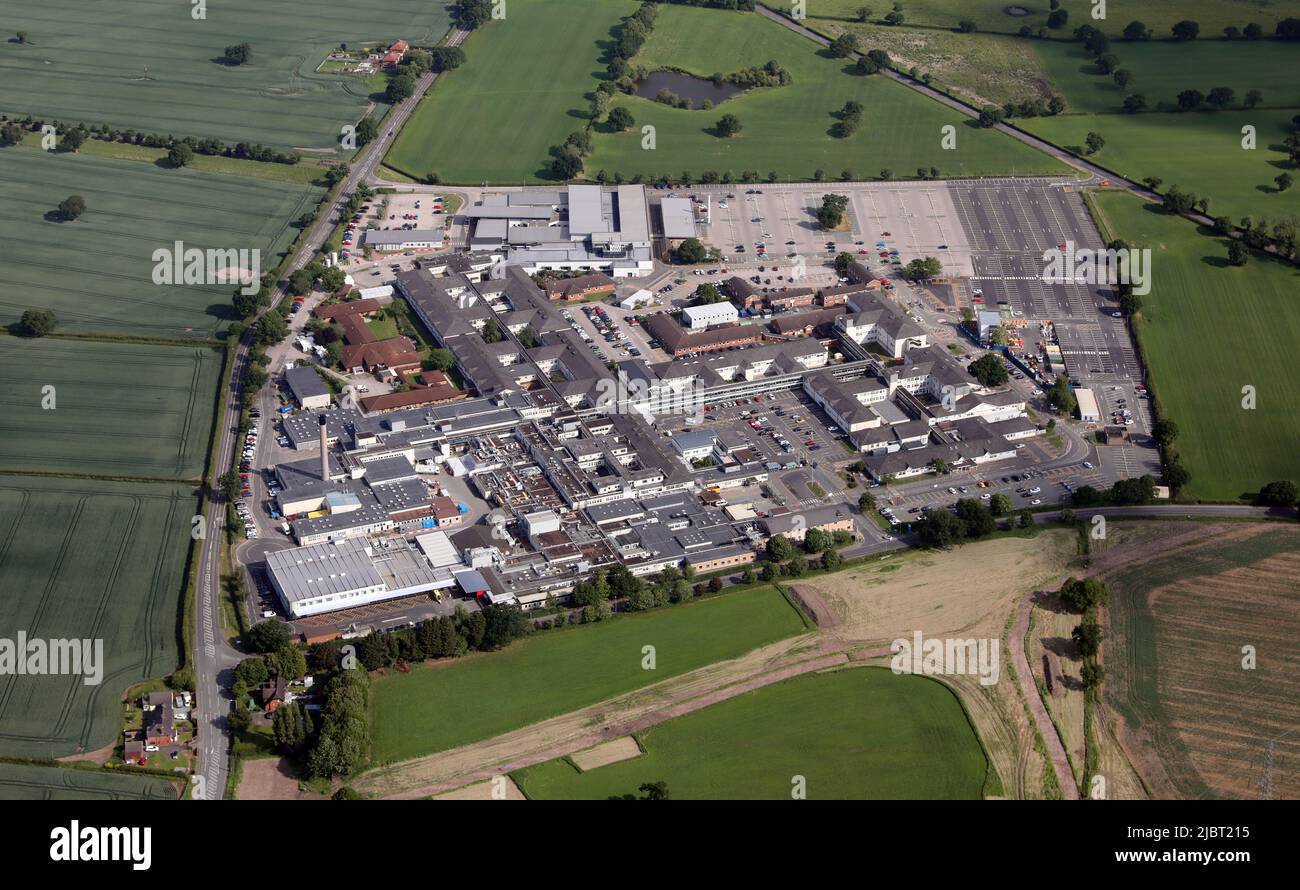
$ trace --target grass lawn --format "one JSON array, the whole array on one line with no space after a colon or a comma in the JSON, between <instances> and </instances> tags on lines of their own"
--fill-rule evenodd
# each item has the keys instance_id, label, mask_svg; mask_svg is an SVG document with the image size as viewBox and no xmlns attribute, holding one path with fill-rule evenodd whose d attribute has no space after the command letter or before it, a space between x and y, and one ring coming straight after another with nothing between
<instances>
[{"instance_id":1,"label":"grass lawn","mask_svg":"<svg viewBox=\"0 0 1300 890\"><path fill-rule=\"evenodd\" d=\"M1151 292L1146 298L1137 329L1150 370L1150 383L1164 411L1179 427L1178 449L1193 478L1185 493L1188 497L1231 501L1248 495L1270 480L1300 478L1300 393L1294 385L1294 344L1300 341L1300 308L1294 296L1300 291L1300 273L1293 267L1255 255L1246 267L1225 266L1226 240L1200 235L1191 223L1168 215L1126 194L1102 192L1094 197L1107 235L1152 248ZM1243 386L1256 387L1257 407L1251 411L1242 408Z\"/></svg>"},{"instance_id":2,"label":"grass lawn","mask_svg":"<svg viewBox=\"0 0 1300 890\"><path fill-rule=\"evenodd\" d=\"M30 639L99 639L103 641L102 677L98 685L87 685L80 675L0 675L0 757L51 758L101 748L115 740L121 716L121 693L128 687L175 670L179 659L178 618L196 496L189 487L164 484L110 483L79 479L48 479L0 475L0 580L7 628L25 630Z\"/></svg>"},{"instance_id":3,"label":"grass lawn","mask_svg":"<svg viewBox=\"0 0 1300 890\"><path fill-rule=\"evenodd\" d=\"M603 46L621 17L633 13L639 5L631 0L565 0L561 5L549 0L512 0L506 19L490 22L465 42L466 64L441 77L400 133L384 164L417 180L435 170L444 182L497 184L538 181L549 162L548 149L586 125L586 93L593 91L603 70Z\"/></svg>"},{"instance_id":4,"label":"grass lawn","mask_svg":"<svg viewBox=\"0 0 1300 890\"><path fill-rule=\"evenodd\" d=\"M945 686L927 677L897 676L882 668L849 668L832 673L807 675L760 689L648 729L639 735L643 755L581 773L563 759L514 772L513 777L531 799L601 799L632 792L645 782L665 781L673 799L790 799L793 777L804 776L808 799L980 799L987 772L986 755L956 696Z\"/></svg>"},{"instance_id":5,"label":"grass lawn","mask_svg":"<svg viewBox=\"0 0 1300 890\"><path fill-rule=\"evenodd\" d=\"M1067 148L1082 146L1089 131L1097 131L1106 141L1104 148L1093 157L1097 162L1137 181L1152 175L1163 180L1162 191L1173 185L1208 198L1210 215L1228 215L1234 222L1247 215L1270 220L1300 213L1300 188L1279 193L1273 179L1284 171L1299 175L1290 165L1281 144L1296 109L1186 114L1160 113L1136 115L1068 115L1017 122L1025 129ZM1258 129L1258 149L1242 150L1240 129L1249 123Z\"/></svg>"},{"instance_id":6,"label":"grass lawn","mask_svg":"<svg viewBox=\"0 0 1300 890\"><path fill-rule=\"evenodd\" d=\"M1173 23L1187 18L1201 23L1201 37L1219 37L1227 24L1241 27L1250 22L1260 23L1270 35L1277 21L1300 12L1300 5L1290 0L1147 0L1139 4L1109 3L1105 20L1093 20L1089 15L1090 5L1074 2L1061 4L1070 15L1066 28L1049 32L1052 36L1069 37L1077 26L1087 23L1118 36L1131 20L1140 19L1161 37L1167 36ZM1050 4L1039 0L906 0L903 4L904 24L954 28L964 19L973 20L981 31L1016 33L1025 24L1035 31L1046 25ZM893 8L891 3L865 0L816 0L808 4L810 25L819 29L831 21L854 18L858 8L865 6L873 11L872 19L878 21ZM1027 16L1010 16L1005 9L1014 5L1029 11ZM789 9L789 4L769 3L774 9Z\"/></svg>"},{"instance_id":7,"label":"grass lawn","mask_svg":"<svg viewBox=\"0 0 1300 890\"><path fill-rule=\"evenodd\" d=\"M102 769L79 769L15 763L0 763L0 800L15 801L60 800L176 800L178 796L177 786L171 781L153 775L133 775L125 770L113 771Z\"/></svg>"},{"instance_id":8,"label":"grass lawn","mask_svg":"<svg viewBox=\"0 0 1300 890\"><path fill-rule=\"evenodd\" d=\"M289 222L313 208L322 191L318 188L182 169L174 170L139 162L87 155L44 152L24 145L0 150L0 177L6 197L0 208L0 234L6 246L0 257L0 277L7 285L0 297L0 326L15 323L27 308L53 309L63 332L170 337L213 336L236 316L230 302L235 285L154 285L154 253L182 241L187 249L260 249L262 270L273 268L298 234ZM88 210L75 222L61 222L51 216L60 201L72 194L84 196Z\"/></svg>"},{"instance_id":9,"label":"grass lawn","mask_svg":"<svg viewBox=\"0 0 1300 890\"><path fill-rule=\"evenodd\" d=\"M226 0L208 9L205 20L192 19L192 4L141 0L86 4L70 0L51 0L9 10L7 31L27 30L29 45L10 40L0 43L0 112L165 134L188 135L288 147L335 149L343 125L355 123L365 111L373 90L363 79L343 74L318 74L315 69L338 43L391 42L401 37L416 46L441 40L450 23L446 4L412 0L379 0L366 4L363 14L345 0L288 0L270 4L253 0ZM230 67L218 61L227 45L250 42L252 62Z\"/></svg>"},{"instance_id":10,"label":"grass lawn","mask_svg":"<svg viewBox=\"0 0 1300 890\"><path fill-rule=\"evenodd\" d=\"M0 462L6 469L185 479L201 476L209 442L221 357L219 349L52 339L35 340L0 336L0 376L11 382L0 391ZM53 403L45 402L46 386L53 386Z\"/></svg>"},{"instance_id":11,"label":"grass lawn","mask_svg":"<svg viewBox=\"0 0 1300 890\"><path fill-rule=\"evenodd\" d=\"M1135 75L1132 84L1121 90L1110 76L1098 72L1092 57L1080 44L1051 41L1031 42L1058 92L1066 99L1069 114L1119 112L1126 95L1140 92L1153 110L1161 103L1176 109L1177 95L1186 89L1197 89L1206 94L1216 86L1234 89L1239 104L1250 89L1259 89L1264 96L1259 108L1300 106L1300 86L1291 73L1300 62L1300 45L1271 40L1252 41L1198 41L1182 44L1160 41L1136 44L1116 41L1110 49L1120 60L1120 66Z\"/></svg>"},{"instance_id":12,"label":"grass lawn","mask_svg":"<svg viewBox=\"0 0 1300 890\"><path fill-rule=\"evenodd\" d=\"M372 686L373 760L379 764L402 760L488 738L720 661L802 632L806 628L801 616L775 587L763 587L640 614L620 616L606 623L541 632L500 652L472 656L455 663L418 667L409 674L393 674L377 679ZM656 648L657 670L643 670L641 664L646 644Z\"/></svg>"},{"instance_id":13,"label":"grass lawn","mask_svg":"<svg viewBox=\"0 0 1300 890\"><path fill-rule=\"evenodd\" d=\"M944 177L1068 172L1049 157L996 132L978 129L958 114L890 79L849 75L845 61L833 59L809 41L757 15L675 6L662 6L653 33L634 62L651 70L671 66L706 77L776 60L792 74L791 85L751 90L708 111L671 108L647 98L619 95L613 102L630 110L637 124L625 134L599 133L585 170L589 178L602 169L609 173L680 176L683 170L697 177L704 171L776 173L780 180L811 180L818 168L831 180L847 169L858 178L874 177L885 167L900 176L912 176L919 167L937 167ZM865 124L847 139L831 136L837 112L851 99L865 106ZM714 124L724 112L736 115L744 129L731 139L711 135ZM957 149L941 148L942 128L949 123L957 127ZM642 125L656 127L656 149L642 150Z\"/></svg>"}]
</instances>

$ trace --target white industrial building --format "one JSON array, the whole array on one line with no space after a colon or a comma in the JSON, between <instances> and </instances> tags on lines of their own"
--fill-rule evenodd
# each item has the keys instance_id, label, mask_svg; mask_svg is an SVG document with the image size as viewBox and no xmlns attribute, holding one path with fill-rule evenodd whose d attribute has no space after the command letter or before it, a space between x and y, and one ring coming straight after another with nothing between
<instances>
[{"instance_id":1,"label":"white industrial building","mask_svg":"<svg viewBox=\"0 0 1300 890\"><path fill-rule=\"evenodd\" d=\"M661 213L663 224L663 232L665 239L671 242L678 242L696 236L693 202L688 198L671 197L661 200Z\"/></svg>"},{"instance_id":2,"label":"white industrial building","mask_svg":"<svg viewBox=\"0 0 1300 890\"><path fill-rule=\"evenodd\" d=\"M1091 389L1085 388L1074 389L1081 421L1087 422L1101 422L1101 414L1097 399Z\"/></svg>"},{"instance_id":3,"label":"white industrial building","mask_svg":"<svg viewBox=\"0 0 1300 890\"><path fill-rule=\"evenodd\" d=\"M387 252L407 250L420 250L441 249L444 239L443 229L394 229L390 230L366 230L364 245L380 252Z\"/></svg>"},{"instance_id":4,"label":"white industrial building","mask_svg":"<svg viewBox=\"0 0 1300 890\"><path fill-rule=\"evenodd\" d=\"M390 539L367 542L355 538L334 542L322 543L274 552L267 556L267 573L287 615L295 619L453 587L457 582L450 567L437 568L403 541Z\"/></svg>"},{"instance_id":5,"label":"white industrial building","mask_svg":"<svg viewBox=\"0 0 1300 890\"><path fill-rule=\"evenodd\" d=\"M728 300L715 303L695 306L687 306L681 310L682 317L685 324L690 330L702 330L711 326L733 324L739 320L738 308Z\"/></svg>"},{"instance_id":6,"label":"white industrial building","mask_svg":"<svg viewBox=\"0 0 1300 890\"><path fill-rule=\"evenodd\" d=\"M328 389L320 378L315 368L309 365L301 365L284 371L285 382L299 406L304 409L313 409L328 408L331 402L331 396Z\"/></svg>"}]
</instances>

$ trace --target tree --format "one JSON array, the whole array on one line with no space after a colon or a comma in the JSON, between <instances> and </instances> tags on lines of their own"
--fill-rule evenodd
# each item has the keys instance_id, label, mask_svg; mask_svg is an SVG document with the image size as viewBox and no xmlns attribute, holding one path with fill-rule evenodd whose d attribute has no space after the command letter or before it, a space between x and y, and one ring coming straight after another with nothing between
<instances>
[{"instance_id":1,"label":"tree","mask_svg":"<svg viewBox=\"0 0 1300 890\"><path fill-rule=\"evenodd\" d=\"M996 522L990 511L980 500L972 498L962 498L956 502L956 516L963 524L966 537L977 538L986 536L996 530Z\"/></svg>"},{"instance_id":2,"label":"tree","mask_svg":"<svg viewBox=\"0 0 1300 890\"><path fill-rule=\"evenodd\" d=\"M271 673L288 681L303 677L307 672L306 654L290 641L266 657L267 665Z\"/></svg>"},{"instance_id":3,"label":"tree","mask_svg":"<svg viewBox=\"0 0 1300 890\"><path fill-rule=\"evenodd\" d=\"M1147 102L1143 94L1132 94L1125 98L1122 106L1125 113L1137 113L1143 111L1147 108Z\"/></svg>"},{"instance_id":4,"label":"tree","mask_svg":"<svg viewBox=\"0 0 1300 890\"><path fill-rule=\"evenodd\" d=\"M245 637L246 644L255 651L265 653L274 652L290 642L291 633L287 624L277 619L272 619L260 622L249 629Z\"/></svg>"},{"instance_id":5,"label":"tree","mask_svg":"<svg viewBox=\"0 0 1300 890\"><path fill-rule=\"evenodd\" d=\"M551 168L552 173L555 178L566 181L577 177L582 173L584 166L583 158L577 151L570 148L561 148L556 154L552 161Z\"/></svg>"},{"instance_id":6,"label":"tree","mask_svg":"<svg viewBox=\"0 0 1300 890\"><path fill-rule=\"evenodd\" d=\"M974 33L977 29L977 24L972 20L968 19L964 19L959 22L957 30L961 33Z\"/></svg>"},{"instance_id":7,"label":"tree","mask_svg":"<svg viewBox=\"0 0 1300 890\"><path fill-rule=\"evenodd\" d=\"M265 660L258 655L241 660L234 671L234 678L236 683L242 684L245 689L255 689L268 680L269 674Z\"/></svg>"},{"instance_id":8,"label":"tree","mask_svg":"<svg viewBox=\"0 0 1300 890\"><path fill-rule=\"evenodd\" d=\"M11 121L0 124L0 146L10 146L18 144L22 142L24 134L23 128L17 123Z\"/></svg>"},{"instance_id":9,"label":"tree","mask_svg":"<svg viewBox=\"0 0 1300 890\"><path fill-rule=\"evenodd\" d=\"M989 508L992 515L997 516L1008 515L1013 508L1013 503L1011 499L1007 494L1000 492L992 495L989 502Z\"/></svg>"},{"instance_id":10,"label":"tree","mask_svg":"<svg viewBox=\"0 0 1300 890\"><path fill-rule=\"evenodd\" d=\"M680 264L697 264L706 262L709 258L709 251L697 238L687 238L678 246L674 254L676 262Z\"/></svg>"},{"instance_id":11,"label":"tree","mask_svg":"<svg viewBox=\"0 0 1300 890\"><path fill-rule=\"evenodd\" d=\"M1288 480L1281 480L1268 483L1261 488L1256 499L1256 503L1267 506L1277 506L1288 507L1296 505L1300 497L1300 491L1295 482Z\"/></svg>"},{"instance_id":12,"label":"tree","mask_svg":"<svg viewBox=\"0 0 1300 890\"><path fill-rule=\"evenodd\" d=\"M1257 89L1250 89L1245 96L1244 104L1247 109L1253 109L1263 101L1263 95L1261 91Z\"/></svg>"},{"instance_id":13,"label":"tree","mask_svg":"<svg viewBox=\"0 0 1300 890\"><path fill-rule=\"evenodd\" d=\"M258 345L267 346L281 342L288 334L288 325L283 315L278 312L267 312L260 317L256 323L254 340Z\"/></svg>"},{"instance_id":14,"label":"tree","mask_svg":"<svg viewBox=\"0 0 1300 890\"><path fill-rule=\"evenodd\" d=\"M1086 661L1081 668L1081 679L1085 688L1089 690L1094 689L1102 683L1104 676L1104 669L1093 661Z\"/></svg>"},{"instance_id":15,"label":"tree","mask_svg":"<svg viewBox=\"0 0 1300 890\"><path fill-rule=\"evenodd\" d=\"M58 206L58 215L63 219L67 221L73 221L80 217L86 211L86 203L84 198L79 195L72 195L63 200Z\"/></svg>"},{"instance_id":16,"label":"tree","mask_svg":"<svg viewBox=\"0 0 1300 890\"><path fill-rule=\"evenodd\" d=\"M1177 41L1184 42L1194 40L1199 34L1200 27L1197 22L1190 20L1181 20L1173 25L1171 30L1174 38Z\"/></svg>"},{"instance_id":17,"label":"tree","mask_svg":"<svg viewBox=\"0 0 1300 890\"><path fill-rule=\"evenodd\" d=\"M1285 192L1293 185L1294 179L1292 174L1284 172L1273 179L1279 192Z\"/></svg>"},{"instance_id":18,"label":"tree","mask_svg":"<svg viewBox=\"0 0 1300 890\"><path fill-rule=\"evenodd\" d=\"M455 5L454 16L457 24L466 30L473 30L481 26L491 19L492 9L492 0L461 0Z\"/></svg>"},{"instance_id":19,"label":"tree","mask_svg":"<svg viewBox=\"0 0 1300 890\"><path fill-rule=\"evenodd\" d=\"M35 338L44 337L53 332L57 326L57 319L53 311L46 309L30 309L24 311L20 319L18 329L22 335Z\"/></svg>"},{"instance_id":20,"label":"tree","mask_svg":"<svg viewBox=\"0 0 1300 890\"><path fill-rule=\"evenodd\" d=\"M430 52L430 70L434 72L440 72L452 70L461 66L465 62L466 58L464 51L461 47L441 46L433 48Z\"/></svg>"},{"instance_id":21,"label":"tree","mask_svg":"<svg viewBox=\"0 0 1300 890\"><path fill-rule=\"evenodd\" d=\"M746 585L753 585L756 581L756 575L752 567L747 565L744 568L741 575L742 583Z\"/></svg>"},{"instance_id":22,"label":"tree","mask_svg":"<svg viewBox=\"0 0 1300 890\"><path fill-rule=\"evenodd\" d=\"M949 548L959 541L965 534L965 527L961 519L946 510L934 509L929 511L916 527L922 541L928 546L936 548Z\"/></svg>"},{"instance_id":23,"label":"tree","mask_svg":"<svg viewBox=\"0 0 1300 890\"><path fill-rule=\"evenodd\" d=\"M1121 69L1114 70L1112 75L1112 79L1120 89L1125 89L1130 86L1134 79L1132 73L1127 69Z\"/></svg>"},{"instance_id":24,"label":"tree","mask_svg":"<svg viewBox=\"0 0 1300 890\"><path fill-rule=\"evenodd\" d=\"M84 144L86 137L85 131L79 128L71 128L64 134L59 141L60 147L64 150L75 153Z\"/></svg>"},{"instance_id":25,"label":"tree","mask_svg":"<svg viewBox=\"0 0 1300 890\"><path fill-rule=\"evenodd\" d=\"M869 21L872 13L871 8L864 6L859 6L855 11L856 20L861 23L865 23Z\"/></svg>"},{"instance_id":26,"label":"tree","mask_svg":"<svg viewBox=\"0 0 1300 890\"><path fill-rule=\"evenodd\" d=\"M691 301L691 305L698 306L714 304L727 301L727 299L716 286L710 283L706 283L699 286L696 290Z\"/></svg>"},{"instance_id":27,"label":"tree","mask_svg":"<svg viewBox=\"0 0 1300 890\"><path fill-rule=\"evenodd\" d=\"M1099 133L1093 132L1089 132L1085 139L1085 143L1088 154L1093 154L1100 150L1105 144L1105 140Z\"/></svg>"},{"instance_id":28,"label":"tree","mask_svg":"<svg viewBox=\"0 0 1300 890\"><path fill-rule=\"evenodd\" d=\"M1262 26L1257 23L1248 23L1242 31L1247 40L1259 40L1263 33Z\"/></svg>"},{"instance_id":29,"label":"tree","mask_svg":"<svg viewBox=\"0 0 1300 890\"><path fill-rule=\"evenodd\" d=\"M1070 387L1068 379L1064 376L1058 376L1047 396L1048 402L1064 415L1072 414L1077 406L1077 400Z\"/></svg>"},{"instance_id":30,"label":"tree","mask_svg":"<svg viewBox=\"0 0 1300 890\"><path fill-rule=\"evenodd\" d=\"M1217 109L1221 110L1231 105L1235 98L1235 93L1233 89L1228 87L1215 87L1210 90L1206 98L1207 103Z\"/></svg>"},{"instance_id":31,"label":"tree","mask_svg":"<svg viewBox=\"0 0 1300 890\"><path fill-rule=\"evenodd\" d=\"M718 121L716 125L716 131L718 135L724 138L729 138L739 133L743 128L743 126L736 116L731 114L724 114Z\"/></svg>"},{"instance_id":32,"label":"tree","mask_svg":"<svg viewBox=\"0 0 1300 890\"><path fill-rule=\"evenodd\" d=\"M504 338L499 324L495 316L489 316L482 329L481 335L485 343L490 344L499 342Z\"/></svg>"},{"instance_id":33,"label":"tree","mask_svg":"<svg viewBox=\"0 0 1300 890\"><path fill-rule=\"evenodd\" d=\"M608 116L607 122L612 130L616 132L624 132L633 128L635 124L634 118L629 110L621 106L611 109Z\"/></svg>"},{"instance_id":34,"label":"tree","mask_svg":"<svg viewBox=\"0 0 1300 890\"><path fill-rule=\"evenodd\" d=\"M903 277L915 281L923 281L938 277L942 272L942 263L936 258L931 256L911 260L903 269Z\"/></svg>"},{"instance_id":35,"label":"tree","mask_svg":"<svg viewBox=\"0 0 1300 890\"><path fill-rule=\"evenodd\" d=\"M806 531L803 543L805 551L809 553L820 553L833 545L833 539L820 529L813 528Z\"/></svg>"},{"instance_id":36,"label":"tree","mask_svg":"<svg viewBox=\"0 0 1300 890\"><path fill-rule=\"evenodd\" d=\"M226 46L223 55L223 60L226 64L233 65L240 65L249 63L252 59L252 49L250 44L246 43Z\"/></svg>"},{"instance_id":37,"label":"tree","mask_svg":"<svg viewBox=\"0 0 1300 890\"><path fill-rule=\"evenodd\" d=\"M1086 613L1093 609L1106 606L1109 601L1109 591L1106 584L1095 578L1078 579L1071 577L1062 584L1059 595L1063 603L1072 610L1081 614Z\"/></svg>"},{"instance_id":38,"label":"tree","mask_svg":"<svg viewBox=\"0 0 1300 890\"><path fill-rule=\"evenodd\" d=\"M640 800L669 800L670 796L667 784L664 780L651 783L644 783L640 785L638 789L641 793Z\"/></svg>"},{"instance_id":39,"label":"tree","mask_svg":"<svg viewBox=\"0 0 1300 890\"><path fill-rule=\"evenodd\" d=\"M389 80L385 93L387 101L391 104L397 104L412 96L415 90L416 82L414 78L408 74L399 74Z\"/></svg>"},{"instance_id":40,"label":"tree","mask_svg":"<svg viewBox=\"0 0 1300 890\"><path fill-rule=\"evenodd\" d=\"M218 489L226 500L230 502L236 501L242 488L242 482L237 471L232 469L222 474L218 477L217 484Z\"/></svg>"},{"instance_id":41,"label":"tree","mask_svg":"<svg viewBox=\"0 0 1300 890\"><path fill-rule=\"evenodd\" d=\"M277 745L282 751L292 754L302 750L309 741L312 731L312 724L310 714L296 702L288 702L280 705L273 714L272 723L273 736Z\"/></svg>"},{"instance_id":42,"label":"tree","mask_svg":"<svg viewBox=\"0 0 1300 890\"><path fill-rule=\"evenodd\" d=\"M848 199L845 195L831 194L825 194L823 198L822 204L817 213L818 222L823 230L830 230L837 228L841 225L848 206Z\"/></svg>"},{"instance_id":43,"label":"tree","mask_svg":"<svg viewBox=\"0 0 1300 890\"><path fill-rule=\"evenodd\" d=\"M192 148L186 143L178 142L172 145L168 152L167 158L170 165L175 168L185 167L192 162L194 155Z\"/></svg>"},{"instance_id":44,"label":"tree","mask_svg":"<svg viewBox=\"0 0 1300 890\"><path fill-rule=\"evenodd\" d=\"M838 58L846 58L859 51L859 42L856 34L849 32L845 32L836 37L829 45L829 50L832 56Z\"/></svg>"},{"instance_id":45,"label":"tree","mask_svg":"<svg viewBox=\"0 0 1300 890\"><path fill-rule=\"evenodd\" d=\"M1143 22L1135 20L1129 23L1123 30L1123 36L1125 40L1132 41L1144 41L1150 39L1150 30Z\"/></svg>"},{"instance_id":46,"label":"tree","mask_svg":"<svg viewBox=\"0 0 1300 890\"><path fill-rule=\"evenodd\" d=\"M16 32L17 42L21 45L26 45L28 42L28 31L20 30Z\"/></svg>"},{"instance_id":47,"label":"tree","mask_svg":"<svg viewBox=\"0 0 1300 890\"><path fill-rule=\"evenodd\" d=\"M454 354L450 350L442 348L436 348L431 350L429 358L421 364L427 369L436 370L446 373L452 370L455 364Z\"/></svg>"},{"instance_id":48,"label":"tree","mask_svg":"<svg viewBox=\"0 0 1300 890\"><path fill-rule=\"evenodd\" d=\"M777 534L770 538L765 546L768 558L775 562L784 562L794 556L795 550L790 541L782 534Z\"/></svg>"},{"instance_id":49,"label":"tree","mask_svg":"<svg viewBox=\"0 0 1300 890\"><path fill-rule=\"evenodd\" d=\"M837 549L831 548L826 550L822 553L821 560L821 567L826 570L832 570L839 567L843 562L843 557Z\"/></svg>"},{"instance_id":50,"label":"tree","mask_svg":"<svg viewBox=\"0 0 1300 890\"><path fill-rule=\"evenodd\" d=\"M1068 22L1068 11L1061 9L1056 9L1049 14L1046 24L1048 28L1055 29L1059 29L1065 27Z\"/></svg>"},{"instance_id":51,"label":"tree","mask_svg":"<svg viewBox=\"0 0 1300 890\"><path fill-rule=\"evenodd\" d=\"M1153 439L1154 437L1162 450L1171 446L1178 436L1179 430L1176 423L1170 419L1166 418L1159 418L1154 422L1152 430Z\"/></svg>"},{"instance_id":52,"label":"tree","mask_svg":"<svg viewBox=\"0 0 1300 890\"><path fill-rule=\"evenodd\" d=\"M1234 239L1229 241L1227 255L1228 261L1231 265L1239 267L1246 265L1249 259L1249 253L1246 247L1239 241Z\"/></svg>"},{"instance_id":53,"label":"tree","mask_svg":"<svg viewBox=\"0 0 1300 890\"><path fill-rule=\"evenodd\" d=\"M858 498L858 507L864 514L877 508L877 500L874 494L870 492L865 492Z\"/></svg>"},{"instance_id":54,"label":"tree","mask_svg":"<svg viewBox=\"0 0 1300 890\"><path fill-rule=\"evenodd\" d=\"M987 353L970 363L968 370L983 386L987 387L1003 385L1008 381L1009 376L1003 361L999 356L993 353Z\"/></svg>"},{"instance_id":55,"label":"tree","mask_svg":"<svg viewBox=\"0 0 1300 890\"><path fill-rule=\"evenodd\" d=\"M1100 626L1095 620L1086 620L1074 628L1071 635L1080 654L1086 658L1091 658L1097 654L1103 634Z\"/></svg>"},{"instance_id":56,"label":"tree","mask_svg":"<svg viewBox=\"0 0 1300 890\"><path fill-rule=\"evenodd\" d=\"M1177 101L1179 109L1183 111L1195 110L1200 107L1206 99L1200 91L1193 89L1181 91L1177 96Z\"/></svg>"}]
</instances>

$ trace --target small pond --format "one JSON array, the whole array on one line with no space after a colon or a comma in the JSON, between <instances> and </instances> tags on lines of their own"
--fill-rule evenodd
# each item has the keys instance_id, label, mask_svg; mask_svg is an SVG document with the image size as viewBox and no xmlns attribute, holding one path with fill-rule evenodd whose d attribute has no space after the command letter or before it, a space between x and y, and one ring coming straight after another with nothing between
<instances>
[{"instance_id":1,"label":"small pond","mask_svg":"<svg viewBox=\"0 0 1300 890\"><path fill-rule=\"evenodd\" d=\"M716 86L713 81L670 70L660 70L652 73L637 83L636 95L654 100L662 90L666 89L684 99L690 99L694 108L699 109L705 100L711 101L715 106L744 91L740 86L726 81Z\"/></svg>"}]
</instances>

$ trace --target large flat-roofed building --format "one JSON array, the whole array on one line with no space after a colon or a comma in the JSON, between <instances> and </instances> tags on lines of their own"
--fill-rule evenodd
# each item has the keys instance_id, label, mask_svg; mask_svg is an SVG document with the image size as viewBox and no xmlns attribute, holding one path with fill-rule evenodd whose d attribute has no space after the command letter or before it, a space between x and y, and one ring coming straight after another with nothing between
<instances>
[{"instance_id":1,"label":"large flat-roofed building","mask_svg":"<svg viewBox=\"0 0 1300 890\"><path fill-rule=\"evenodd\" d=\"M382 252L408 250L440 250L444 241L444 232L440 229L393 229L391 230L366 230L364 245Z\"/></svg>"},{"instance_id":2,"label":"large flat-roofed building","mask_svg":"<svg viewBox=\"0 0 1300 890\"><path fill-rule=\"evenodd\" d=\"M357 539L312 545L270 553L266 560L268 576L287 614L294 619L452 587L456 583L449 566L436 568L420 553L401 540L366 543Z\"/></svg>"},{"instance_id":3,"label":"large flat-roofed building","mask_svg":"<svg viewBox=\"0 0 1300 890\"><path fill-rule=\"evenodd\" d=\"M683 320L688 328L693 331L703 330L711 326L718 325L735 324L739 318L738 310L734 304L725 301L706 305L688 306L681 310Z\"/></svg>"},{"instance_id":4,"label":"large flat-roofed building","mask_svg":"<svg viewBox=\"0 0 1300 890\"><path fill-rule=\"evenodd\" d=\"M544 270L605 272L615 278L647 274L653 270L649 210L643 185L600 186L574 184L561 191L527 190L505 194L490 194L461 213L471 221L470 245L479 249L504 249L508 262L520 265L529 275Z\"/></svg>"},{"instance_id":5,"label":"large flat-roofed building","mask_svg":"<svg viewBox=\"0 0 1300 890\"><path fill-rule=\"evenodd\" d=\"M330 393L313 366L298 366L285 371L285 381L298 405L304 409L328 408L331 400Z\"/></svg>"},{"instance_id":6,"label":"large flat-roofed building","mask_svg":"<svg viewBox=\"0 0 1300 890\"><path fill-rule=\"evenodd\" d=\"M674 197L663 199L660 204L664 237L673 248L686 239L696 237L696 230L694 212L691 199Z\"/></svg>"},{"instance_id":7,"label":"large flat-roofed building","mask_svg":"<svg viewBox=\"0 0 1300 890\"><path fill-rule=\"evenodd\" d=\"M1101 421L1101 412L1096 398L1091 389L1083 388L1074 389L1081 421L1097 423Z\"/></svg>"}]
</instances>

